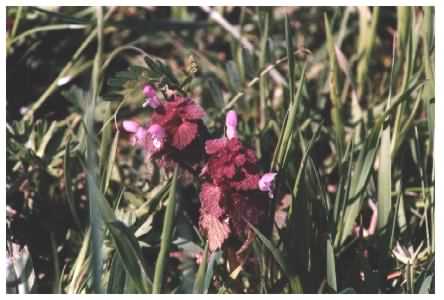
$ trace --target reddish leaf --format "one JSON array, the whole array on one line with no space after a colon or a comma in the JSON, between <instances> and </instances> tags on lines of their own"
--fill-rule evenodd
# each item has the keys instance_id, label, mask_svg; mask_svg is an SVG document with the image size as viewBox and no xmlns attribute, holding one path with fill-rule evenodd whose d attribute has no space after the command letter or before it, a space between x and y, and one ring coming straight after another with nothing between
<instances>
[{"instance_id":1,"label":"reddish leaf","mask_svg":"<svg viewBox=\"0 0 444 300\"><path fill-rule=\"evenodd\" d=\"M200 225L202 229L206 232L208 240L209 248L212 252L220 248L225 240L228 238L230 231L229 226L225 223L220 221L215 217L211 215L207 214L203 214L200 219Z\"/></svg>"},{"instance_id":2,"label":"reddish leaf","mask_svg":"<svg viewBox=\"0 0 444 300\"><path fill-rule=\"evenodd\" d=\"M196 124L189 122L183 122L177 129L173 136L172 143L173 146L179 150L182 150L187 146L196 138L198 129Z\"/></svg>"},{"instance_id":3,"label":"reddish leaf","mask_svg":"<svg viewBox=\"0 0 444 300\"><path fill-rule=\"evenodd\" d=\"M199 195L203 211L207 214L210 214L218 218L224 214L224 210L220 206L222 198L222 192L221 188L215 185L205 183L202 185L202 189Z\"/></svg>"},{"instance_id":4,"label":"reddish leaf","mask_svg":"<svg viewBox=\"0 0 444 300\"><path fill-rule=\"evenodd\" d=\"M205 111L198 105L193 102L194 101L189 100L181 109L181 117L188 120L197 120L202 119L205 115Z\"/></svg>"},{"instance_id":5,"label":"reddish leaf","mask_svg":"<svg viewBox=\"0 0 444 300\"><path fill-rule=\"evenodd\" d=\"M214 154L220 151L225 147L227 140L226 138L218 138L220 139L215 139L206 141L205 146L205 150L207 154Z\"/></svg>"},{"instance_id":6,"label":"reddish leaf","mask_svg":"<svg viewBox=\"0 0 444 300\"><path fill-rule=\"evenodd\" d=\"M241 191L254 190L258 189L258 182L260 178L260 176L258 175L252 175L248 174L245 178L239 181L233 182L232 185L235 189Z\"/></svg>"}]
</instances>

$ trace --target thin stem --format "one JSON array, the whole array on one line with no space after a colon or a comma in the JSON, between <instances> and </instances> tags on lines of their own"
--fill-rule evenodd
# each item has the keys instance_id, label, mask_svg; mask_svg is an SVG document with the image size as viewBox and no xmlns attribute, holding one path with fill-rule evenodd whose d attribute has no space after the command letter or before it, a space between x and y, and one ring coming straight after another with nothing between
<instances>
[{"instance_id":1,"label":"thin stem","mask_svg":"<svg viewBox=\"0 0 444 300\"><path fill-rule=\"evenodd\" d=\"M161 238L161 243L159 252L156 263L154 276L153 287L152 291L155 294L161 293L162 289L162 285L165 272L167 259L170 246L174 222L174 217L176 205L176 186L177 182L178 166L176 166L174 172L173 178L167 202L167 206L164 218L162 233Z\"/></svg>"},{"instance_id":2,"label":"thin stem","mask_svg":"<svg viewBox=\"0 0 444 300\"><path fill-rule=\"evenodd\" d=\"M234 106L240 98L246 94L246 89L250 88L256 84L260 79L262 77L269 73L272 70L284 63L288 60L288 56L283 57L277 60L272 64L267 65L262 71L261 70L258 76L257 76L247 83L246 87L241 91L240 91L230 99L223 109L222 114L224 114ZM297 55L311 54L310 50L303 48L305 49L301 49L297 50L292 54Z\"/></svg>"}]
</instances>

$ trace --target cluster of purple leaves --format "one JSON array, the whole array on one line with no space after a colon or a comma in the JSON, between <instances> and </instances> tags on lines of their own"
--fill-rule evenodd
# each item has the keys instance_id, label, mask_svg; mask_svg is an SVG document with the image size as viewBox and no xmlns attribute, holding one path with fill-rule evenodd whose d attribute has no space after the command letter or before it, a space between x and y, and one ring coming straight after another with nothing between
<instances>
[{"instance_id":1,"label":"cluster of purple leaves","mask_svg":"<svg viewBox=\"0 0 444 300\"><path fill-rule=\"evenodd\" d=\"M268 173L264 174L259 170L257 158L254 151L244 146L238 138L237 127L237 115L235 111L228 112L226 118L226 133L224 137L213 139L207 139L202 144L196 141L205 136L206 129L202 121L205 111L191 99L173 93L165 102L160 100L155 89L147 84L144 88L146 100L143 106L150 107L153 111L149 122L145 125L129 120L123 121L123 128L131 134L131 144L143 148L147 158L155 159L166 167L176 164L182 165L191 162L193 168L200 168L199 177L201 189L199 195L201 205L200 210L199 224L201 231L207 236L210 252L222 248L223 242L233 235L242 239L247 238L241 250L245 249L252 240L253 233L247 223L258 225L264 217L267 204L272 195L276 173ZM190 154L195 153L194 158L190 160Z\"/></svg>"}]
</instances>

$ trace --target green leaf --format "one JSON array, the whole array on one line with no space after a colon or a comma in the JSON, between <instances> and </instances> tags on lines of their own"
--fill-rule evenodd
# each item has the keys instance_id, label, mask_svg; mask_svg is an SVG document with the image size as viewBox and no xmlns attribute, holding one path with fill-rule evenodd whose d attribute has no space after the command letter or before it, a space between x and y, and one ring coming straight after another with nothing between
<instances>
[{"instance_id":1,"label":"green leaf","mask_svg":"<svg viewBox=\"0 0 444 300\"><path fill-rule=\"evenodd\" d=\"M207 240L205 247L204 254L197 273L196 276L193 288L193 293L196 294L202 294L204 291L204 286L206 275L207 264L208 256L208 242Z\"/></svg>"},{"instance_id":2,"label":"green leaf","mask_svg":"<svg viewBox=\"0 0 444 300\"><path fill-rule=\"evenodd\" d=\"M379 156L378 183L378 198L377 202L378 214L378 218L377 225L378 231L384 230L384 232L388 231L389 219L391 212L392 208L391 193L391 166L390 143L390 126L387 126L382 132Z\"/></svg>"},{"instance_id":3,"label":"green leaf","mask_svg":"<svg viewBox=\"0 0 444 300\"><path fill-rule=\"evenodd\" d=\"M73 180L72 182L71 171L70 148L70 144L71 140L69 139L66 144L64 160L64 180L66 197L68 205L69 208L73 217L74 222L78 228L78 229L82 229L80 219L78 215L77 210L75 206L74 194L72 188Z\"/></svg>"},{"instance_id":4,"label":"green leaf","mask_svg":"<svg viewBox=\"0 0 444 300\"><path fill-rule=\"evenodd\" d=\"M109 294L121 294L124 292L126 277L125 272L126 274L126 272L121 261L120 256L116 253L115 253L112 258L111 266L110 268L107 288L106 292Z\"/></svg>"},{"instance_id":5,"label":"green leaf","mask_svg":"<svg viewBox=\"0 0 444 300\"><path fill-rule=\"evenodd\" d=\"M327 267L326 265L327 275L327 283L331 289L332 288L335 291L337 291L337 281L336 276L335 257L334 250L333 248L331 239L327 239L326 242L326 261Z\"/></svg>"},{"instance_id":6,"label":"green leaf","mask_svg":"<svg viewBox=\"0 0 444 300\"><path fill-rule=\"evenodd\" d=\"M123 266L137 289L138 293L149 293L151 290L151 281L147 275L144 267L146 264L144 261L138 242L131 231L130 231L126 225L119 221L114 221L106 223L110 232L113 242Z\"/></svg>"},{"instance_id":7,"label":"green leaf","mask_svg":"<svg viewBox=\"0 0 444 300\"><path fill-rule=\"evenodd\" d=\"M281 252L274 246L272 242L255 227L251 224L252 223L246 222L259 238L261 241L271 253L273 257L280 267L281 269L287 277L290 277L288 272L287 265Z\"/></svg>"},{"instance_id":8,"label":"green leaf","mask_svg":"<svg viewBox=\"0 0 444 300\"><path fill-rule=\"evenodd\" d=\"M233 61L231 60L226 63L226 70L228 77L230 85L232 91L237 91L241 89L241 82L240 75L237 69L236 63Z\"/></svg>"},{"instance_id":9,"label":"green leaf","mask_svg":"<svg viewBox=\"0 0 444 300\"><path fill-rule=\"evenodd\" d=\"M205 276L204 286L203 293L208 293L209 287L211 283L213 277L214 271L214 267L217 261L222 257L223 253L223 252L219 250L220 251L213 252L210 256L207 269Z\"/></svg>"},{"instance_id":10,"label":"green leaf","mask_svg":"<svg viewBox=\"0 0 444 300\"><path fill-rule=\"evenodd\" d=\"M431 292L432 285L433 281L433 275L428 275L424 280L422 283L418 292L420 294L430 294Z\"/></svg>"},{"instance_id":11,"label":"green leaf","mask_svg":"<svg viewBox=\"0 0 444 300\"><path fill-rule=\"evenodd\" d=\"M370 135L365 141L361 149L358 160L354 165L352 174L351 185L344 212L340 222L338 222L337 230L337 234L335 238L335 248L341 245L351 233L356 218L361 210L362 202L362 198L360 196L364 190L372 172L374 161L377 153L379 141L380 129L379 127L374 127Z\"/></svg>"},{"instance_id":12,"label":"green leaf","mask_svg":"<svg viewBox=\"0 0 444 300\"><path fill-rule=\"evenodd\" d=\"M273 155L273 160L271 166L271 170L280 170L285 168L286 162L286 154L288 154L291 146L292 136L294 132L296 124L296 117L300 100L302 96L302 91L305 81L305 77L306 63L305 63L301 74L298 86L298 90L293 103L290 103L288 110L288 119L284 121L285 127L281 131L281 135L279 138L279 142L275 148L275 152L278 155Z\"/></svg>"},{"instance_id":13,"label":"green leaf","mask_svg":"<svg viewBox=\"0 0 444 300\"><path fill-rule=\"evenodd\" d=\"M117 147L119 139L120 132L118 129L115 135L110 149L107 149L101 154L105 156L103 156L103 161L102 159L104 169L103 180L102 187L103 185L103 191L106 192L108 188L110 180L113 170L117 151ZM105 134L106 130L104 133Z\"/></svg>"}]
</instances>

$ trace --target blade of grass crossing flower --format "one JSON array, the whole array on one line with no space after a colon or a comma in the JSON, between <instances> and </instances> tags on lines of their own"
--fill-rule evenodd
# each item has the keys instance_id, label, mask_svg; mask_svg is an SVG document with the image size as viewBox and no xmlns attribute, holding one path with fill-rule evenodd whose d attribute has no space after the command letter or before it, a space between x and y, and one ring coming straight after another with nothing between
<instances>
[{"instance_id":1,"label":"blade of grass crossing flower","mask_svg":"<svg viewBox=\"0 0 444 300\"><path fill-rule=\"evenodd\" d=\"M177 183L178 167L176 166L175 168L168 199L167 206L164 218L161 238L161 242L160 249L156 262L154 277L153 288L153 293L161 293L162 289L164 274L166 270L167 258L171 242L172 233L174 224L174 217L176 205L176 189Z\"/></svg>"},{"instance_id":2,"label":"blade of grass crossing flower","mask_svg":"<svg viewBox=\"0 0 444 300\"><path fill-rule=\"evenodd\" d=\"M205 246L204 253L203 257L198 269L195 280L193 288L193 293L196 294L202 294L204 291L204 286L206 274L208 255L208 241L207 241Z\"/></svg>"}]
</instances>

